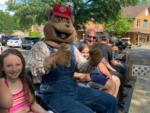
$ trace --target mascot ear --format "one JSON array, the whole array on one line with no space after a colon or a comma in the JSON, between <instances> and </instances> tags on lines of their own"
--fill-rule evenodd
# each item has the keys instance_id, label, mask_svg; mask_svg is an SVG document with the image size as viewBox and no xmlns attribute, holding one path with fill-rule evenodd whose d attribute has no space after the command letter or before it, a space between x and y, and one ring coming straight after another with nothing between
<instances>
[{"instance_id":1,"label":"mascot ear","mask_svg":"<svg viewBox=\"0 0 150 113\"><path fill-rule=\"evenodd\" d=\"M52 10L47 10L46 12L46 16L49 18L51 18L52 14Z\"/></svg>"},{"instance_id":2,"label":"mascot ear","mask_svg":"<svg viewBox=\"0 0 150 113\"><path fill-rule=\"evenodd\" d=\"M74 25L75 19L74 15L71 15L71 20Z\"/></svg>"}]
</instances>

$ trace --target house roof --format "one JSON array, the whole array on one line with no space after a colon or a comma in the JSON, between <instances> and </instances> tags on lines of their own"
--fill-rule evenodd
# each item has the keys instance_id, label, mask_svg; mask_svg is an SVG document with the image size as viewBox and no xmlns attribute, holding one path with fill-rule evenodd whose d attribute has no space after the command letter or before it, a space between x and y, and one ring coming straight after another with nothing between
<instances>
[{"instance_id":1,"label":"house roof","mask_svg":"<svg viewBox=\"0 0 150 113\"><path fill-rule=\"evenodd\" d=\"M150 4L139 4L141 5L131 6L122 8L122 12L123 16L127 17L128 18L133 18L139 15L141 12L145 10L145 9L150 7Z\"/></svg>"}]
</instances>

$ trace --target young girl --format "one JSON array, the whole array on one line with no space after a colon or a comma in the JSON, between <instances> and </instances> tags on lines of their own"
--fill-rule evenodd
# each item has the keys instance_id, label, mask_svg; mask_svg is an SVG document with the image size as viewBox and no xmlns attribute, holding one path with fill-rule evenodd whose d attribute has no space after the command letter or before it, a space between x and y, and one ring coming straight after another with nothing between
<instances>
[{"instance_id":1,"label":"young girl","mask_svg":"<svg viewBox=\"0 0 150 113\"><path fill-rule=\"evenodd\" d=\"M36 101L34 95L34 89L31 80L28 75L25 74L25 61L22 55L18 50L14 49L8 49L3 52L2 53L0 57L0 79L0 113L49 113L43 109Z\"/></svg>"},{"instance_id":2,"label":"young girl","mask_svg":"<svg viewBox=\"0 0 150 113\"><path fill-rule=\"evenodd\" d=\"M106 65L103 62L103 58L102 60L99 64L97 68L90 74L75 73L74 77L77 78L82 81L89 81L89 80L94 82L97 83L98 83L104 86L103 89L104 90L109 93L116 97L117 96L120 84L120 82L119 78L115 77L117 76L112 76L109 72ZM88 45L83 43L83 44L79 46L79 50L83 56L87 59L89 58L89 49Z\"/></svg>"}]
</instances>

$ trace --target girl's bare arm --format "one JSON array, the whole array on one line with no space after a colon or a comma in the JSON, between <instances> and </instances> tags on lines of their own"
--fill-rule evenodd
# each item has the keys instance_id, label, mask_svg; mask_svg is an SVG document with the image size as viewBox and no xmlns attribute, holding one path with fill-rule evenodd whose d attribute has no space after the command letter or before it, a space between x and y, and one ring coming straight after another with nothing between
<instances>
[{"instance_id":1,"label":"girl's bare arm","mask_svg":"<svg viewBox=\"0 0 150 113\"><path fill-rule=\"evenodd\" d=\"M4 79L0 79L0 109L9 109L12 105L12 96L9 90L9 89L4 82Z\"/></svg>"}]
</instances>

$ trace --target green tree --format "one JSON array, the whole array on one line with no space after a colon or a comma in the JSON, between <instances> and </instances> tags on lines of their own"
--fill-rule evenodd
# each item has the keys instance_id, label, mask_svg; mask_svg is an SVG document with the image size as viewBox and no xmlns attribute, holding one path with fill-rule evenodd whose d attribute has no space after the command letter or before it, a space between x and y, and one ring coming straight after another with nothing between
<instances>
[{"instance_id":1,"label":"green tree","mask_svg":"<svg viewBox=\"0 0 150 113\"><path fill-rule=\"evenodd\" d=\"M21 27L25 29L31 28L29 27L34 24L39 24L47 22L49 18L49 11L55 3L62 2L64 1L62 0L22 0L22 2L16 2L8 1L7 3L9 12L10 11L16 12L15 13L14 15L18 17L19 19L18 21Z\"/></svg>"},{"instance_id":2,"label":"green tree","mask_svg":"<svg viewBox=\"0 0 150 113\"><path fill-rule=\"evenodd\" d=\"M122 6L133 5L133 3L135 4L137 0L72 0L71 2L71 6L73 10L73 14L75 18L75 26L77 27L84 24L86 21L92 18L94 18L95 21L100 22L106 22L110 20L116 19L117 16L120 12ZM49 16L47 16L48 12L48 10L52 8L53 5L60 2L61 3L67 3L65 2L70 0L22 0L22 2L17 3L12 2L8 2L8 9L15 12L15 15L19 17L20 18L19 22L23 25L25 26L29 26L32 24L37 23L39 24L47 22L49 18ZM24 21L27 19L29 21Z\"/></svg>"},{"instance_id":3,"label":"green tree","mask_svg":"<svg viewBox=\"0 0 150 113\"><path fill-rule=\"evenodd\" d=\"M1 11L0 12L0 32L7 33L9 33L13 31L14 30L20 29L19 28L19 26L17 22L17 18L13 16L12 16L8 13Z\"/></svg>"},{"instance_id":4,"label":"green tree","mask_svg":"<svg viewBox=\"0 0 150 113\"><path fill-rule=\"evenodd\" d=\"M75 17L76 22L75 25L81 25L87 21L92 18L93 19L97 22L102 22L100 23L107 22L112 20L116 20L118 16L119 15L120 15L121 8L127 6L131 6L135 5L139 3L139 0L72 0L73 6L72 4Z\"/></svg>"},{"instance_id":5,"label":"green tree","mask_svg":"<svg viewBox=\"0 0 150 113\"><path fill-rule=\"evenodd\" d=\"M140 3L145 3L143 4L147 3L150 3L150 0L139 0Z\"/></svg>"},{"instance_id":6,"label":"green tree","mask_svg":"<svg viewBox=\"0 0 150 113\"><path fill-rule=\"evenodd\" d=\"M110 21L106 23L105 24L105 29L110 32L114 33L116 35L122 35L126 33L130 30L131 30L131 23L130 23L128 19L127 21L127 19L120 16L118 16L118 18L114 21Z\"/></svg>"},{"instance_id":7,"label":"green tree","mask_svg":"<svg viewBox=\"0 0 150 113\"><path fill-rule=\"evenodd\" d=\"M139 2L140 4L140 0L122 0L122 5L125 6L133 6L138 4Z\"/></svg>"}]
</instances>

